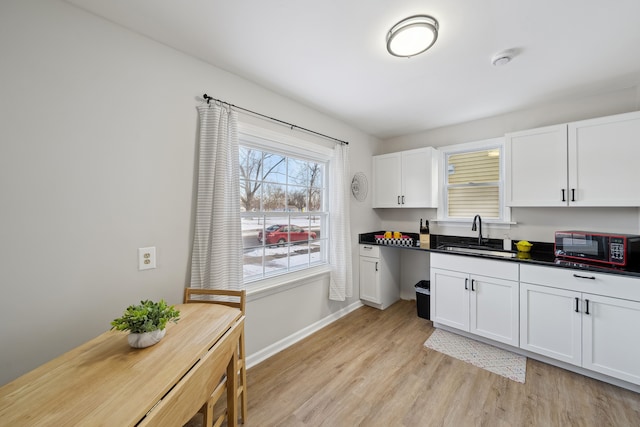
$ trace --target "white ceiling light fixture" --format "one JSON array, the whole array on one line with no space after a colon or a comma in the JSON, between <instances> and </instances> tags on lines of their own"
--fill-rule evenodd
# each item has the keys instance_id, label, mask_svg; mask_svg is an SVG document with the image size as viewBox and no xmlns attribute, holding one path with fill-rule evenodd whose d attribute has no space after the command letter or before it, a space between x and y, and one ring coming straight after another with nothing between
<instances>
[{"instance_id":1,"label":"white ceiling light fixture","mask_svg":"<svg viewBox=\"0 0 640 427\"><path fill-rule=\"evenodd\" d=\"M390 54L399 57L411 57L424 52L430 48L435 42L438 36L439 25L436 19L427 15L415 15L404 19L393 26L389 31L386 38L387 49Z\"/></svg>"}]
</instances>

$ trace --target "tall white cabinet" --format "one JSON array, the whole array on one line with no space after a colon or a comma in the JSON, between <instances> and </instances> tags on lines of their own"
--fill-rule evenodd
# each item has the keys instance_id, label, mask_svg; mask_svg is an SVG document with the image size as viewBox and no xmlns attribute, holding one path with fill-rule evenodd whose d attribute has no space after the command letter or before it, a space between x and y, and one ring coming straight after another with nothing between
<instances>
[{"instance_id":1,"label":"tall white cabinet","mask_svg":"<svg viewBox=\"0 0 640 427\"><path fill-rule=\"evenodd\" d=\"M640 206L640 193L637 189L637 184L640 180L640 170L637 166L640 150L638 139L640 132L640 111L506 134L505 165L506 175L505 192L507 205L514 206Z\"/></svg>"},{"instance_id":2,"label":"tall white cabinet","mask_svg":"<svg viewBox=\"0 0 640 427\"><path fill-rule=\"evenodd\" d=\"M439 152L430 146L417 149L373 156L373 180L372 187L374 208L432 208L437 207L438 195L437 187L438 181Z\"/></svg>"}]
</instances>

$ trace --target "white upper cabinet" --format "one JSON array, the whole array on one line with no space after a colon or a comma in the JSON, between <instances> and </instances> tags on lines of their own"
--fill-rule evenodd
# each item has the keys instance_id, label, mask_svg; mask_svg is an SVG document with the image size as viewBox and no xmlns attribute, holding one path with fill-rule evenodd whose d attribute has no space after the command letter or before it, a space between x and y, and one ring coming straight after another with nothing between
<instances>
[{"instance_id":1,"label":"white upper cabinet","mask_svg":"<svg viewBox=\"0 0 640 427\"><path fill-rule=\"evenodd\" d=\"M372 184L373 196L373 207L401 207L402 179L402 161L400 153L392 153L373 157L373 180Z\"/></svg>"},{"instance_id":2,"label":"white upper cabinet","mask_svg":"<svg viewBox=\"0 0 640 427\"><path fill-rule=\"evenodd\" d=\"M640 111L506 134L506 198L508 206L640 206L640 193L637 189L640 173L636 160L640 155Z\"/></svg>"},{"instance_id":3,"label":"white upper cabinet","mask_svg":"<svg viewBox=\"0 0 640 427\"><path fill-rule=\"evenodd\" d=\"M505 191L508 206L567 206L567 124L536 129L507 134L505 148L505 160L506 180Z\"/></svg>"},{"instance_id":4,"label":"white upper cabinet","mask_svg":"<svg viewBox=\"0 0 640 427\"><path fill-rule=\"evenodd\" d=\"M640 158L640 111L626 114L568 123L568 143L570 204L576 206L640 206L640 192L638 188L640 181L640 168L637 163Z\"/></svg>"},{"instance_id":5,"label":"white upper cabinet","mask_svg":"<svg viewBox=\"0 0 640 427\"><path fill-rule=\"evenodd\" d=\"M439 156L438 151L431 147L427 147L418 149L386 154L373 157L373 208L433 208L437 207L438 194L437 190L438 182L438 172Z\"/></svg>"}]
</instances>

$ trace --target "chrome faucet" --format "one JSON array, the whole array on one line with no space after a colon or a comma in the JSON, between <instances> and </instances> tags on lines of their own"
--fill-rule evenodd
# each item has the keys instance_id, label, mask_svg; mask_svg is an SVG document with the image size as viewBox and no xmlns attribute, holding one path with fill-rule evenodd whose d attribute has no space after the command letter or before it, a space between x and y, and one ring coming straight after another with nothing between
<instances>
[{"instance_id":1,"label":"chrome faucet","mask_svg":"<svg viewBox=\"0 0 640 427\"><path fill-rule=\"evenodd\" d=\"M475 215L472 225L472 231L474 231L478 230L478 245L482 245L482 221L480 215Z\"/></svg>"}]
</instances>

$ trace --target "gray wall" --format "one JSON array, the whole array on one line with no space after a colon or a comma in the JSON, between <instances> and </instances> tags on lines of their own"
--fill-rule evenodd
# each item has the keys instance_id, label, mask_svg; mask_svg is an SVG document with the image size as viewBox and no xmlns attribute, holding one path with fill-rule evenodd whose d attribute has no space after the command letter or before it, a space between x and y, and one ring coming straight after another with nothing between
<instances>
[{"instance_id":1,"label":"gray wall","mask_svg":"<svg viewBox=\"0 0 640 427\"><path fill-rule=\"evenodd\" d=\"M183 286L188 283L193 211L194 171L197 127L196 98L204 93L351 142L352 171L362 170L370 175L370 156L380 142L351 127L205 63L126 30L62 2L43 0L3 0L0 4L0 50L2 54L0 112L0 300L3 306L0 315L0 385L109 329L109 321L120 315L125 307L144 298L181 302ZM253 297L248 306L246 333L249 356L345 308L358 298L341 303L329 302L327 277L320 277L269 295ZM357 234L377 227L378 221L368 202L353 202L353 242L357 242ZM137 271L137 247L157 246L157 270ZM357 266L354 272L357 294Z\"/></svg>"}]
</instances>

